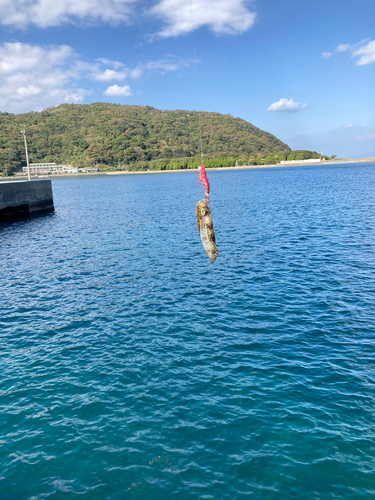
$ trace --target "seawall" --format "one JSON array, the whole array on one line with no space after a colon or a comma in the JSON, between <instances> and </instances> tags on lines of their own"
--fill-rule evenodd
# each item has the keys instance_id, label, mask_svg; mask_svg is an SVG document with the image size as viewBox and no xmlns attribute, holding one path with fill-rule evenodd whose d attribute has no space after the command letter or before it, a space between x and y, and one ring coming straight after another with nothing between
<instances>
[{"instance_id":1,"label":"seawall","mask_svg":"<svg viewBox=\"0 0 375 500\"><path fill-rule=\"evenodd\" d=\"M0 182L0 222L7 221L53 211L54 209L52 187L50 179L42 180L20 181L15 181Z\"/></svg>"}]
</instances>

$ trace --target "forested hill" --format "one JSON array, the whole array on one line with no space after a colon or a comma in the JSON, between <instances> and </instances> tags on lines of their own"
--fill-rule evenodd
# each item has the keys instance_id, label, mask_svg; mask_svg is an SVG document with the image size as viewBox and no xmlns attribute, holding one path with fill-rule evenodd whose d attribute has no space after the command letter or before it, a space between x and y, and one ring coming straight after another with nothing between
<instances>
[{"instance_id":1,"label":"forested hill","mask_svg":"<svg viewBox=\"0 0 375 500\"><path fill-rule=\"evenodd\" d=\"M20 131L25 128L27 137L30 163L53 162L60 164L70 164L74 166L89 166L98 165L104 169L126 168L130 169L161 168L163 163L169 163L174 160L182 165L186 165L189 161L199 159L200 155L199 124L197 112L178 110L159 110L148 106L120 105L105 103L95 103L88 105L65 104L49 108L41 112L18 114L0 113L0 173L6 169L8 174L16 171L26 165L23 138ZM203 149L206 158L234 158L243 163L255 158L290 151L289 147L274 136L239 118L212 112L200 112Z\"/></svg>"}]
</instances>

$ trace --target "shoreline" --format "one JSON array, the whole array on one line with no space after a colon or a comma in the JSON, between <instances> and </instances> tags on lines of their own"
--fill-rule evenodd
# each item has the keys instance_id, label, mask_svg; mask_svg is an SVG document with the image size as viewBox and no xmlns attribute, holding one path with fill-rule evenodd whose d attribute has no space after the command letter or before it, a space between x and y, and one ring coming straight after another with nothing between
<instances>
[{"instance_id":1,"label":"shoreline","mask_svg":"<svg viewBox=\"0 0 375 500\"><path fill-rule=\"evenodd\" d=\"M297 163L289 164L252 165L227 167L211 168L205 169L208 171L237 170L241 170L269 168L279 168L303 166L334 164L368 163L375 163L375 157L373 158L349 159L347 158L331 160L326 160L322 162ZM108 175L128 175L159 174L163 174L187 172L197 172L199 169L181 169L179 170L163 170L141 171L122 171L100 172L83 173L83 172L74 174L70 173L64 174L57 174L32 176L32 179L51 179L63 177L82 177ZM0 182L12 180L27 180L27 175L23 176L11 176L0 178Z\"/></svg>"}]
</instances>

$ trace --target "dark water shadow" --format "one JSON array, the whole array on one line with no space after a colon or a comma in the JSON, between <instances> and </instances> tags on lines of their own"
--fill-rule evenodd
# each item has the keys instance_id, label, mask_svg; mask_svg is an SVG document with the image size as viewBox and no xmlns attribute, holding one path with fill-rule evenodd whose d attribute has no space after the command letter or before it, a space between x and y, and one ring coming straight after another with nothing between
<instances>
[{"instance_id":1,"label":"dark water shadow","mask_svg":"<svg viewBox=\"0 0 375 500\"><path fill-rule=\"evenodd\" d=\"M8 220L4 219L5 218L0 218L0 233L9 228L15 229L18 227L24 227L25 225L34 223L37 221L50 220L51 218L56 216L55 209L47 212L32 214L29 213L28 210L21 211L14 214L13 217Z\"/></svg>"}]
</instances>

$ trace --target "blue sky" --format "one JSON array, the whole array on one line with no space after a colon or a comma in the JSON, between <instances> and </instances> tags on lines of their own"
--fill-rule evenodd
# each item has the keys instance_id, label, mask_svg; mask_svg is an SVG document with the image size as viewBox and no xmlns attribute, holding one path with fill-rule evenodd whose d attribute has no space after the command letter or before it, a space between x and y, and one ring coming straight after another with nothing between
<instances>
[{"instance_id":1,"label":"blue sky","mask_svg":"<svg viewBox=\"0 0 375 500\"><path fill-rule=\"evenodd\" d=\"M226 0L0 0L0 110L16 113L42 109L65 102L88 103L99 101L153 106L162 109L196 109L226 113L242 118L275 135L294 149L310 149L341 157L375 156L375 4L374 0L304 0L266 0L260 1ZM195 66L194 41L197 61Z\"/></svg>"}]
</instances>

